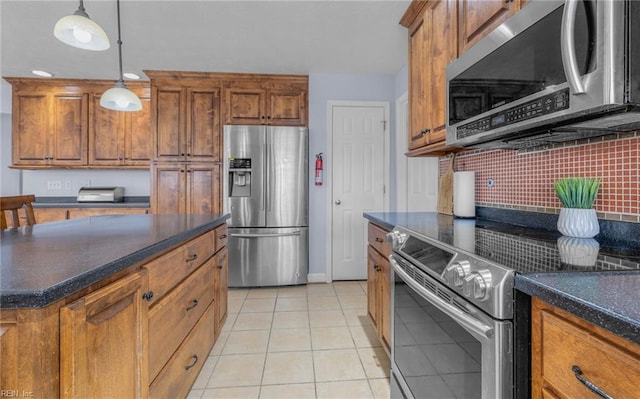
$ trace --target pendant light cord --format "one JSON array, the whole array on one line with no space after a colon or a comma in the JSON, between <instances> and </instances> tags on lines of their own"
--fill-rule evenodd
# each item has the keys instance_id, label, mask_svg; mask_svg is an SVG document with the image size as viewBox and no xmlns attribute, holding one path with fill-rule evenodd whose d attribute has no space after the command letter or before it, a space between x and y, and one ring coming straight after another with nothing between
<instances>
[{"instance_id":1,"label":"pendant light cord","mask_svg":"<svg viewBox=\"0 0 640 399\"><path fill-rule=\"evenodd\" d=\"M118 36L118 40L117 40L119 55L119 82L125 83L124 82L123 76L122 55L122 45L123 43L121 39L121 34L120 11L120 0L116 0L117 2L117 14Z\"/></svg>"}]
</instances>

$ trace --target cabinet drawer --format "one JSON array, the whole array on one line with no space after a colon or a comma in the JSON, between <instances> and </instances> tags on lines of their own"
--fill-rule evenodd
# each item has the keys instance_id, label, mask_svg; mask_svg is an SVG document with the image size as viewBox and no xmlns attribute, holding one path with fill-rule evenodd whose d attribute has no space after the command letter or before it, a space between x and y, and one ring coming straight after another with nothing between
<instances>
[{"instance_id":1,"label":"cabinet drawer","mask_svg":"<svg viewBox=\"0 0 640 399\"><path fill-rule=\"evenodd\" d=\"M149 315L149 374L152 379L167 361L212 301L214 296L214 272L217 265L216 258L212 258L168 295L151 308Z\"/></svg>"},{"instance_id":2,"label":"cabinet drawer","mask_svg":"<svg viewBox=\"0 0 640 399\"><path fill-rule=\"evenodd\" d=\"M192 331L152 383L150 387L150 398L181 398L186 396L191 386L197 377L208 356L214 342L215 309L215 305L211 304L207 309Z\"/></svg>"},{"instance_id":3,"label":"cabinet drawer","mask_svg":"<svg viewBox=\"0 0 640 399\"><path fill-rule=\"evenodd\" d=\"M149 271L149 288L155 294L148 303L153 304L169 291L210 257L214 252L214 231L210 231L191 241L150 262L145 266Z\"/></svg>"},{"instance_id":4,"label":"cabinet drawer","mask_svg":"<svg viewBox=\"0 0 640 399\"><path fill-rule=\"evenodd\" d=\"M543 393L550 397L560 393L560 397L573 398L598 397L576 378L573 367L577 365L582 372L582 377L594 384L603 391L614 398L638 398L638 381L640 381L640 354L631 352L603 335L599 335L598 330L590 331L554 313L542 311L542 320L542 375L544 376Z\"/></svg>"},{"instance_id":5,"label":"cabinet drawer","mask_svg":"<svg viewBox=\"0 0 640 399\"><path fill-rule=\"evenodd\" d=\"M368 227L368 237L370 245L372 246L379 252L386 257L390 256L391 251L391 247L387 244L386 239L386 234L389 232L369 222Z\"/></svg>"},{"instance_id":6,"label":"cabinet drawer","mask_svg":"<svg viewBox=\"0 0 640 399\"><path fill-rule=\"evenodd\" d=\"M227 226L228 225L224 224L215 229L215 250L216 252L220 250L222 248L226 246L228 238L228 231Z\"/></svg>"}]
</instances>

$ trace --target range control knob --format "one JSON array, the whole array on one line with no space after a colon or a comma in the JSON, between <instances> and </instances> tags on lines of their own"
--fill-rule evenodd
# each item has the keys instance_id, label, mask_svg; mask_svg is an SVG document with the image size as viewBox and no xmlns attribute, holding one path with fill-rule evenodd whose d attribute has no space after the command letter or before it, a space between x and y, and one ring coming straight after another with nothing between
<instances>
[{"instance_id":1,"label":"range control knob","mask_svg":"<svg viewBox=\"0 0 640 399\"><path fill-rule=\"evenodd\" d=\"M469 274L470 268L470 262L466 260L461 260L450 265L445 269L444 276L445 280L450 284L456 287L462 287L464 283L464 278Z\"/></svg>"},{"instance_id":2,"label":"range control knob","mask_svg":"<svg viewBox=\"0 0 640 399\"><path fill-rule=\"evenodd\" d=\"M407 234L396 230L393 230L386 235L387 242L392 245L392 249L397 249L405 242L407 238Z\"/></svg>"},{"instance_id":3,"label":"range control knob","mask_svg":"<svg viewBox=\"0 0 640 399\"><path fill-rule=\"evenodd\" d=\"M466 277L464 279L463 294L467 297L482 301L486 300L489 296L492 277L490 270L479 270L471 273Z\"/></svg>"}]
</instances>

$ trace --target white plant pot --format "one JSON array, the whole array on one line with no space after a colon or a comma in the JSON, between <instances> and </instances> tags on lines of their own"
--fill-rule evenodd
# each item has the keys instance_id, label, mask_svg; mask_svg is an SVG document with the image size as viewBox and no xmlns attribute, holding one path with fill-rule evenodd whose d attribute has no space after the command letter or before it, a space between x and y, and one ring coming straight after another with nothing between
<instances>
[{"instance_id":1,"label":"white plant pot","mask_svg":"<svg viewBox=\"0 0 640 399\"><path fill-rule=\"evenodd\" d=\"M596 264L600 246L596 240L591 238L581 238L562 236L557 241L558 248L561 262L571 265L578 266L591 267Z\"/></svg>"},{"instance_id":2,"label":"white plant pot","mask_svg":"<svg viewBox=\"0 0 640 399\"><path fill-rule=\"evenodd\" d=\"M581 238L591 238L597 235L600 231L597 216L594 209L561 208L557 226L559 232L566 236Z\"/></svg>"}]
</instances>

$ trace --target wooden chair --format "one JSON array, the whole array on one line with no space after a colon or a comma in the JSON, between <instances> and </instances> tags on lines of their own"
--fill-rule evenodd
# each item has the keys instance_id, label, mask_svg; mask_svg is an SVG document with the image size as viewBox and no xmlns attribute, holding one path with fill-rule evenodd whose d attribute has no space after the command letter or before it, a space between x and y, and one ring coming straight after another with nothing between
<instances>
[{"instance_id":1,"label":"wooden chair","mask_svg":"<svg viewBox=\"0 0 640 399\"><path fill-rule=\"evenodd\" d=\"M35 216L32 204L36 200L34 195L24 195L18 196L0 197L0 229L8 229L7 220L5 216L5 210L11 213L13 223L12 227L20 227L20 222L19 209L24 208L26 216L26 225L32 225L36 224Z\"/></svg>"}]
</instances>

